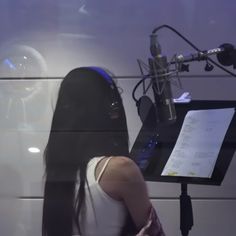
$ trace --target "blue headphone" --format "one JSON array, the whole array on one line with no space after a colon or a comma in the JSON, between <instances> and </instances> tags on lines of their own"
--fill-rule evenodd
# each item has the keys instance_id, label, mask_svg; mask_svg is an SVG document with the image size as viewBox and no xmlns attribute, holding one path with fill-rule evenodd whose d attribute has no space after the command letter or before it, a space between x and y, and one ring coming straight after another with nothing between
<instances>
[{"instance_id":1,"label":"blue headphone","mask_svg":"<svg viewBox=\"0 0 236 236\"><path fill-rule=\"evenodd\" d=\"M116 86L113 80L107 72L103 69L99 67L87 67L87 68L92 70L95 71L106 80L110 87L111 93L111 102L109 115L111 119L116 119L120 117L120 104L119 100L117 96L117 91Z\"/></svg>"}]
</instances>

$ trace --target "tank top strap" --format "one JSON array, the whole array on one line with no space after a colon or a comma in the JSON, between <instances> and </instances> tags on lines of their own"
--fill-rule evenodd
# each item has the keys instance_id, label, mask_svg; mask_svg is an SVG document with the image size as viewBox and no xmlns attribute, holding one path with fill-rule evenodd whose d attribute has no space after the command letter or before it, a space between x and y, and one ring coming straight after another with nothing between
<instances>
[{"instance_id":1,"label":"tank top strap","mask_svg":"<svg viewBox=\"0 0 236 236\"><path fill-rule=\"evenodd\" d=\"M89 162L87 166L87 180L89 185L91 185L95 183L96 183L95 172L96 167L99 162L104 158L106 157L104 156L100 156L102 157L93 157Z\"/></svg>"},{"instance_id":2,"label":"tank top strap","mask_svg":"<svg viewBox=\"0 0 236 236\"><path fill-rule=\"evenodd\" d=\"M105 162L105 163L102 168L102 169L99 174L96 181L98 183L100 180L108 164L112 157L109 157Z\"/></svg>"}]
</instances>

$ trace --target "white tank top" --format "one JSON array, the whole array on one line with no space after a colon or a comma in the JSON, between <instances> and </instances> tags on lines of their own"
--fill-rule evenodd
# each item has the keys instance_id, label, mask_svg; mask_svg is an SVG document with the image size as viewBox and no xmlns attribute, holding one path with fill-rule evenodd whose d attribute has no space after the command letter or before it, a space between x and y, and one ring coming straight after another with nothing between
<instances>
[{"instance_id":1,"label":"white tank top","mask_svg":"<svg viewBox=\"0 0 236 236\"><path fill-rule=\"evenodd\" d=\"M127 211L123 203L112 198L103 190L99 184L99 181L108 163L111 158L107 159L97 179L95 179L95 170L98 163L103 157L95 157L90 160L87 167L87 177L89 189L85 184L85 207L82 211L84 216L82 218L80 215L80 225L82 233L82 236L119 236L125 222L126 216ZM76 190L78 192L79 183ZM73 235L78 235L77 233Z\"/></svg>"}]
</instances>

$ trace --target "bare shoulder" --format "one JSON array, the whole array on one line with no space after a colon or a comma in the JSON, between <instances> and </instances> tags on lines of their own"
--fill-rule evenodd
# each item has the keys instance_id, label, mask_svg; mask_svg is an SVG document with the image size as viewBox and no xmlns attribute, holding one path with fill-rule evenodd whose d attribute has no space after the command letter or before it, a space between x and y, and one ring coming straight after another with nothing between
<instances>
[{"instance_id":1,"label":"bare shoulder","mask_svg":"<svg viewBox=\"0 0 236 236\"><path fill-rule=\"evenodd\" d=\"M123 167L135 165L134 161L130 158L125 156L114 156L111 160L113 163L113 165L121 167Z\"/></svg>"},{"instance_id":2,"label":"bare shoulder","mask_svg":"<svg viewBox=\"0 0 236 236\"><path fill-rule=\"evenodd\" d=\"M110 173L115 176L114 177L124 181L131 181L135 179L137 180L143 177L138 167L134 161L128 157L122 156L116 156L112 158L110 162Z\"/></svg>"},{"instance_id":3,"label":"bare shoulder","mask_svg":"<svg viewBox=\"0 0 236 236\"><path fill-rule=\"evenodd\" d=\"M110 178L114 182L109 186L108 190L111 196L112 196L116 199L123 201L129 212L138 230L143 227L147 221L151 204L148 195L147 186L140 170L134 161L127 157L118 156L111 159L109 171Z\"/></svg>"}]
</instances>

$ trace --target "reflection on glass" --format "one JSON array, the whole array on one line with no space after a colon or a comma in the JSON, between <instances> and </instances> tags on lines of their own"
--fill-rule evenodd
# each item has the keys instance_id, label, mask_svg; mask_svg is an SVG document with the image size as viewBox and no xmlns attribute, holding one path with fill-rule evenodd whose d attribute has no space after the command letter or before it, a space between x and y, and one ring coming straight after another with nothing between
<instances>
[{"instance_id":1,"label":"reflection on glass","mask_svg":"<svg viewBox=\"0 0 236 236\"><path fill-rule=\"evenodd\" d=\"M41 82L41 78L46 76L47 72L47 65L42 55L35 49L26 45L8 45L0 51L1 56L0 63L0 94L1 102L0 110L2 115L0 121L1 128L26 128L36 121L40 120L45 109L45 104L42 103L45 99L45 92L49 93L45 87L45 83Z\"/></svg>"},{"instance_id":2,"label":"reflection on glass","mask_svg":"<svg viewBox=\"0 0 236 236\"><path fill-rule=\"evenodd\" d=\"M40 153L40 149L36 147L31 147L27 149L29 150L28 151L32 153Z\"/></svg>"},{"instance_id":3,"label":"reflection on glass","mask_svg":"<svg viewBox=\"0 0 236 236\"><path fill-rule=\"evenodd\" d=\"M29 77L38 77L45 76L47 72L47 67L46 62L42 55L35 49L32 47L25 45L4 45L0 51L0 77L12 77L16 78L18 77L22 78Z\"/></svg>"}]
</instances>

